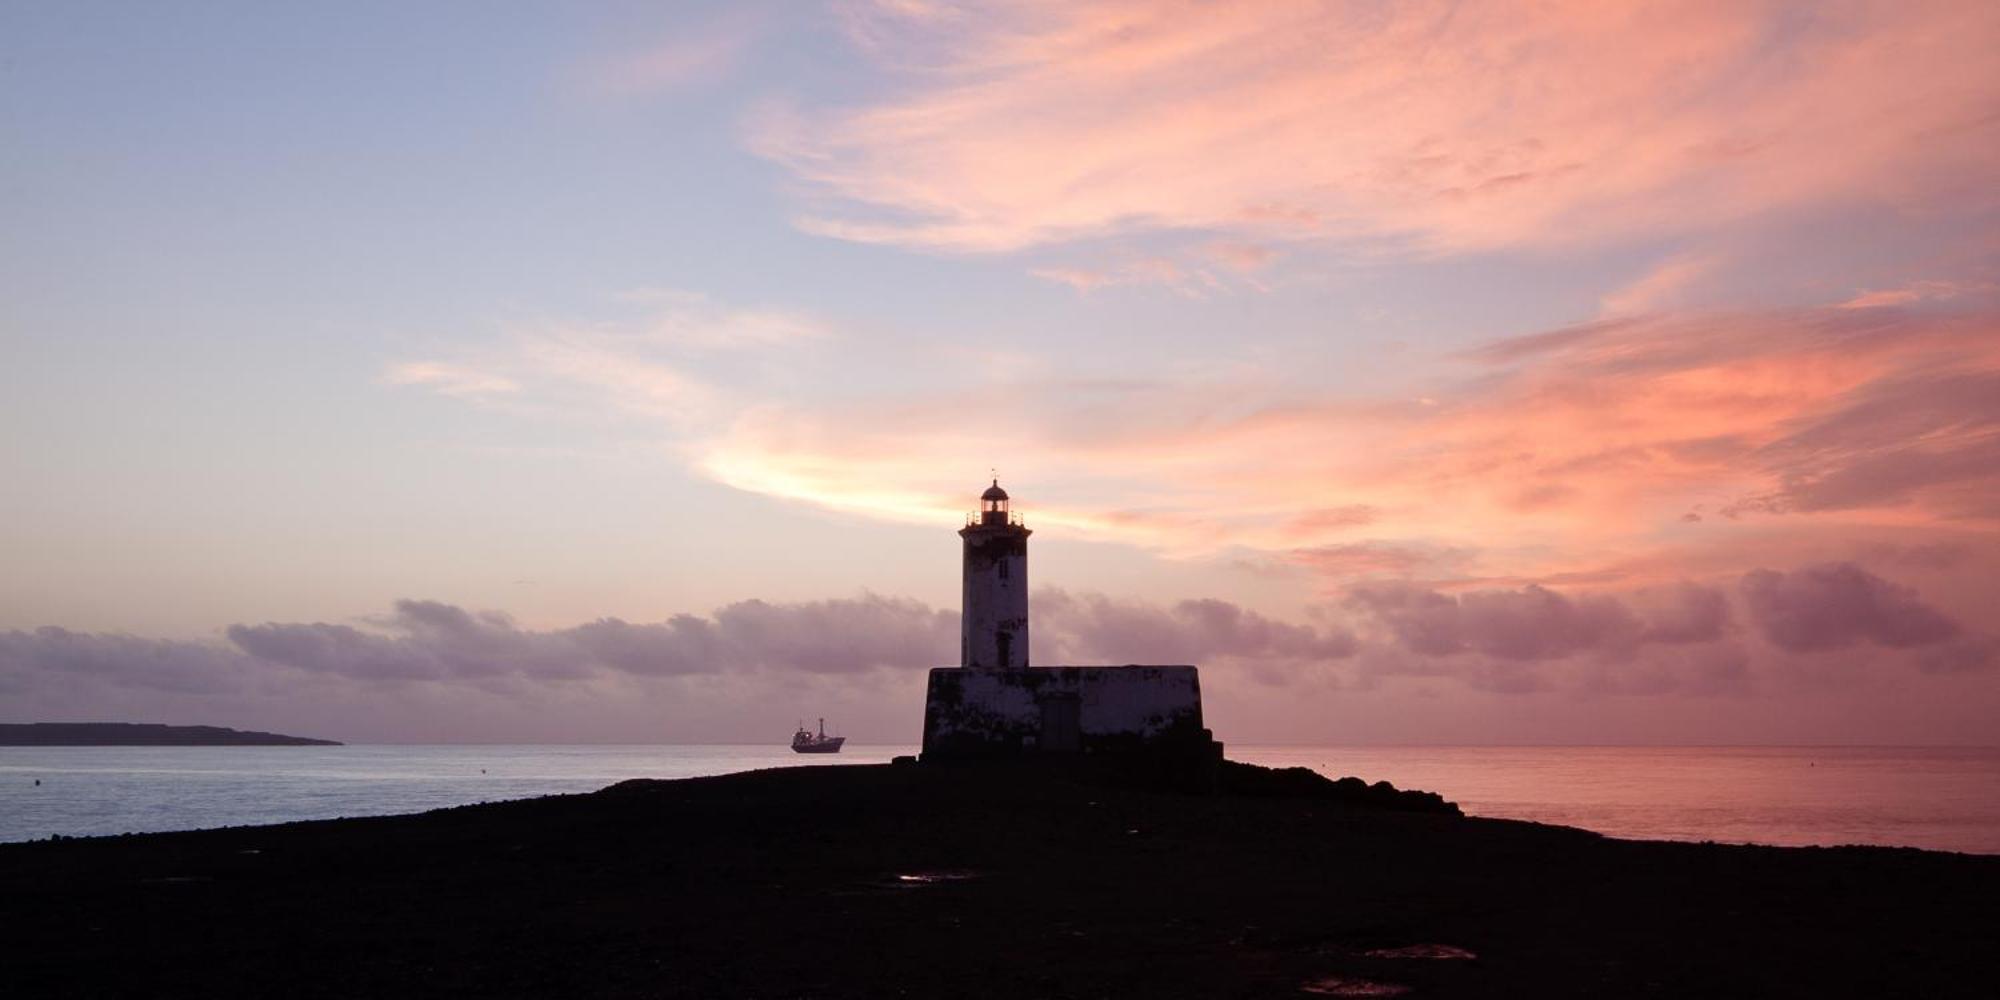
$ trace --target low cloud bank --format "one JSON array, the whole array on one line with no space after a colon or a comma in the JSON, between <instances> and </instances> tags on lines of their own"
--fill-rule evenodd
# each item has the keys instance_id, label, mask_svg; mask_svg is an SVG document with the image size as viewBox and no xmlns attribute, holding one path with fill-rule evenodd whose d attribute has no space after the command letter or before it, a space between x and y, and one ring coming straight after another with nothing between
<instances>
[{"instance_id":1,"label":"low cloud bank","mask_svg":"<svg viewBox=\"0 0 2000 1000\"><path fill-rule=\"evenodd\" d=\"M1231 603L1215 599L1185 600L1169 606L1120 601L1104 596L1045 589L1034 596L1034 648L1037 661L1053 663L1204 663L1218 658L1315 662L1344 659L1358 649L1354 634L1337 627L1313 627L1279 621Z\"/></svg>"},{"instance_id":2,"label":"low cloud bank","mask_svg":"<svg viewBox=\"0 0 2000 1000\"><path fill-rule=\"evenodd\" d=\"M1449 595L1408 583L1359 585L1348 592L1347 607L1375 619L1408 652L1434 656L1474 653L1506 660L1555 659L1588 652L1624 652L1649 643L1673 644L1711 641L1721 637L1730 620L1728 605L1720 590L1691 584L1638 592L1622 597L1590 594L1572 597L1536 584L1513 590L1488 590Z\"/></svg>"},{"instance_id":3,"label":"low cloud bank","mask_svg":"<svg viewBox=\"0 0 2000 1000\"><path fill-rule=\"evenodd\" d=\"M1583 654L1629 655L1643 646L1711 643L1728 637L1736 628L1730 597L1725 588L1687 582L1617 594L1568 595L1539 585L1448 594L1407 582L1361 584L1350 589L1344 606L1378 625L1394 643L1407 652L1436 657L1476 654L1503 660L1551 660ZM1748 623L1777 650L1797 654L1845 649L1866 643L1897 650L1929 647L1963 636L1959 623L1924 602L1913 588L1892 582L1852 562L1835 562L1786 571L1758 569L1744 575L1735 589ZM1960 650L1951 660L1968 669L1970 653Z\"/></svg>"},{"instance_id":4,"label":"low cloud bank","mask_svg":"<svg viewBox=\"0 0 2000 1000\"><path fill-rule=\"evenodd\" d=\"M753 599L725 606L708 617L681 614L659 623L637 624L610 617L569 628L546 631L523 630L502 613L475 613L436 601L398 600L391 615L373 622L379 632L326 623L275 623L230 626L225 633L235 646L256 659L309 671L383 680L436 680L509 674L554 681L586 679L606 672L659 677L769 670L839 673L940 664L956 646L957 616L910 600L869 596L781 605Z\"/></svg>"},{"instance_id":5,"label":"low cloud bank","mask_svg":"<svg viewBox=\"0 0 2000 1000\"><path fill-rule=\"evenodd\" d=\"M1745 602L1763 635L1780 648L1797 653L1848 647L1865 642L1898 649L1929 645L1959 636L1961 626L1920 601L1914 589L1889 582L1852 563L1833 563L1784 572L1761 569L1744 575L1740 586Z\"/></svg>"},{"instance_id":6,"label":"low cloud bank","mask_svg":"<svg viewBox=\"0 0 2000 1000\"><path fill-rule=\"evenodd\" d=\"M516 680L567 686L609 677L689 679L746 675L856 675L879 671L908 672L957 663L959 614L910 599L869 596L787 604L747 599L703 615L681 614L653 624L606 618L549 631L523 628L504 613L472 611L435 600L399 600L388 614L349 623L305 622L230 625L222 632L228 644L146 639L112 633L76 633L58 627L0 633L0 690L27 691L53 684L90 683L188 693L228 691L280 668L295 675L386 685ZM1354 638L1344 631L1289 624L1219 599L1189 600L1168 607L1047 589L1036 595L1037 658L1125 662L1204 661L1216 658L1338 659L1354 652Z\"/></svg>"},{"instance_id":7,"label":"low cloud bank","mask_svg":"<svg viewBox=\"0 0 2000 1000\"><path fill-rule=\"evenodd\" d=\"M1361 583L1303 625L1214 598L1158 604L1046 588L1035 595L1034 650L1039 663L1194 663L1207 667L1234 704L1250 704L1288 687L1284 701L1371 690L1394 676L1416 684L1450 679L1475 692L1514 694L1564 690L1580 695L1739 695L1780 690L1813 663L1839 668L1816 678L1941 678L1986 672L2000 660L2000 639L1974 632L1924 601L1917 591L1850 562L1782 570L1758 569L1728 584L1689 582L1617 592L1566 592L1539 585L1449 593L1406 581ZM868 595L791 604L751 600L646 624L606 618L566 628L526 629L506 615L426 600L398 600L386 615L349 621L229 625L218 642L163 640L49 627L0 633L0 687L11 717L55 710L67 715L230 704L329 705L322 728L366 729L368 706L474 704L534 721L556 710L570 727L599 708L641 718L650 704L699 721L704 706L730 720L778 706L844 704L857 715L912 698L925 668L956 663L958 614L913 600Z\"/></svg>"}]
</instances>

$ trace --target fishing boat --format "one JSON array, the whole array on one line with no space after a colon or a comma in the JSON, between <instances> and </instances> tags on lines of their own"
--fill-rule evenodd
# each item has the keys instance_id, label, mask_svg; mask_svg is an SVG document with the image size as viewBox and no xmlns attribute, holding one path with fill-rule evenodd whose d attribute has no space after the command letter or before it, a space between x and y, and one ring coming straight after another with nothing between
<instances>
[{"instance_id":1,"label":"fishing boat","mask_svg":"<svg viewBox=\"0 0 2000 1000\"><path fill-rule=\"evenodd\" d=\"M825 732L824 719L820 718L817 735L800 725L792 740L791 748L798 753L836 753L840 751L845 738L840 736L828 737Z\"/></svg>"}]
</instances>

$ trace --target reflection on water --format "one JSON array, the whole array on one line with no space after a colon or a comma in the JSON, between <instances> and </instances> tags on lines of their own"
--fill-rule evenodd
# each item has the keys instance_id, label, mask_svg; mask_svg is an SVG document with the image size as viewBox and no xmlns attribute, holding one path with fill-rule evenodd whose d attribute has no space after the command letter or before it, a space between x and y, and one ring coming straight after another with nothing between
<instances>
[{"instance_id":1,"label":"reflection on water","mask_svg":"<svg viewBox=\"0 0 2000 1000\"><path fill-rule=\"evenodd\" d=\"M629 778L687 778L782 766L832 766L885 763L908 747L848 745L841 754L801 757L784 746L348 746L324 747L0 747L0 841L171 830L413 812L471 803L593 791Z\"/></svg>"},{"instance_id":2,"label":"reflection on water","mask_svg":"<svg viewBox=\"0 0 2000 1000\"><path fill-rule=\"evenodd\" d=\"M1440 944L1418 944L1400 947L1371 949L1363 953L1368 957L1401 960L1471 960L1477 957L1473 951L1455 946Z\"/></svg>"},{"instance_id":3,"label":"reflection on water","mask_svg":"<svg viewBox=\"0 0 2000 1000\"><path fill-rule=\"evenodd\" d=\"M1526 819L1582 827L1618 837L1805 845L1861 843L2000 853L2000 748L1723 748L1293 747L1232 745L1230 758L1270 766L1305 766L1334 777L1350 775L1439 792L1473 815ZM475 802L590 791L627 778L681 778L779 766L836 766L886 762L912 747L849 745L841 754L803 758L783 746L412 746L129 748L0 748L0 841L168 830L407 812Z\"/></svg>"},{"instance_id":4,"label":"reflection on water","mask_svg":"<svg viewBox=\"0 0 2000 1000\"><path fill-rule=\"evenodd\" d=\"M1300 985L1300 992L1319 995L1339 997L1397 997L1411 992L1411 988L1404 985L1348 976L1330 976L1316 979Z\"/></svg>"},{"instance_id":5,"label":"reflection on water","mask_svg":"<svg viewBox=\"0 0 2000 1000\"><path fill-rule=\"evenodd\" d=\"M1230 758L1271 766L1307 766L1330 776L1352 775L1438 792L1471 815L1531 820L1586 828L1617 837L1790 845L1874 844L2000 854L2000 748L1747 747L1743 748L1569 747L1229 747Z\"/></svg>"},{"instance_id":6,"label":"reflection on water","mask_svg":"<svg viewBox=\"0 0 2000 1000\"><path fill-rule=\"evenodd\" d=\"M909 887L945 884L970 880L979 877L974 872L959 870L949 870L898 874L894 877L897 885Z\"/></svg>"}]
</instances>

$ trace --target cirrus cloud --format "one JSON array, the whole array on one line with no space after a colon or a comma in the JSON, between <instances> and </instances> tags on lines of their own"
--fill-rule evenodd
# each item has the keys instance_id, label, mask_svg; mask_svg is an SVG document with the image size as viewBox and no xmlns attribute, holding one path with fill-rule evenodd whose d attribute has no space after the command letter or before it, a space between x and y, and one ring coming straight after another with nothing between
<instances>
[{"instance_id":1,"label":"cirrus cloud","mask_svg":"<svg viewBox=\"0 0 2000 1000\"><path fill-rule=\"evenodd\" d=\"M1999 481L2000 317L1988 312L1811 309L1622 318L1492 342L1460 356L1458 381L1372 398L1327 393L1270 376L1231 382L1168 378L1004 384L806 409L766 402L692 449L705 472L739 488L878 517L933 522L955 515L961 457L987 454L1050 485L1037 493L1032 514L1044 524L1179 554L1243 547L1341 575L1551 577L1578 572L1668 544L1697 545L1718 532L1710 515L1745 525L1783 517L1799 528L1892 524L1921 529L1988 531ZM969 425L956 416L969 411L1010 413L1010 420Z\"/></svg>"},{"instance_id":2,"label":"cirrus cloud","mask_svg":"<svg viewBox=\"0 0 2000 1000\"><path fill-rule=\"evenodd\" d=\"M953 16L871 17L868 50L903 72L900 94L845 109L766 108L749 126L753 147L811 184L825 198L799 225L838 238L958 251L1001 251L1109 234L1168 228L1255 234L1267 239L1388 239L1439 252L1572 243L1684 230L1752 214L1854 199L1916 207L1978 191L1994 168L1992 47L2000 40L2000 13L1987 3L1868 2L1804 8L1780 3L1273 3L1221 5L1104 0L1082 3L970 4Z\"/></svg>"}]
</instances>

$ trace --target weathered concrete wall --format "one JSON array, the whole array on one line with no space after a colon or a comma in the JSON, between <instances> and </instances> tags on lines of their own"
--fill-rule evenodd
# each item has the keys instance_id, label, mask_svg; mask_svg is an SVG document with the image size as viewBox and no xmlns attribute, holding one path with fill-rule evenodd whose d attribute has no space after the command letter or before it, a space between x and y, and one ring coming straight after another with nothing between
<instances>
[{"instance_id":1,"label":"weathered concrete wall","mask_svg":"<svg viewBox=\"0 0 2000 1000\"><path fill-rule=\"evenodd\" d=\"M964 540L962 614L962 667L979 669L1019 669L1029 664L1028 586L1026 544L1030 529L1005 522L1003 514L999 522L968 526L959 533Z\"/></svg>"},{"instance_id":2,"label":"weathered concrete wall","mask_svg":"<svg viewBox=\"0 0 2000 1000\"><path fill-rule=\"evenodd\" d=\"M1053 750L1114 751L1207 743L1209 737L1203 726L1198 671L1194 666L1133 666L1105 667L1048 667L1003 671L938 668L930 672L922 748L927 756L982 756Z\"/></svg>"}]
</instances>

